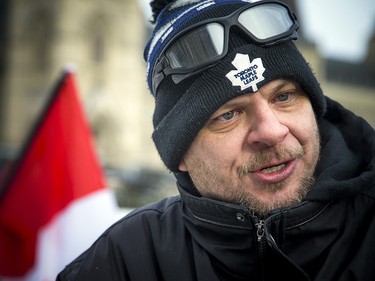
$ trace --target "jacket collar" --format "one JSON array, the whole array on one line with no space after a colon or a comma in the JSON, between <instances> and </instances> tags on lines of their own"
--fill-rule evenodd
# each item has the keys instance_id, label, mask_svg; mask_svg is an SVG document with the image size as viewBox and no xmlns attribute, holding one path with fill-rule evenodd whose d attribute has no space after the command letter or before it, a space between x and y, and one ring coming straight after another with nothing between
<instances>
[{"instance_id":1,"label":"jacket collar","mask_svg":"<svg viewBox=\"0 0 375 281\"><path fill-rule=\"evenodd\" d=\"M219 201L194 195L186 191L186 186L185 188L179 184L179 190L187 211L195 219L203 223L213 224L223 226L242 229L254 229L259 219L246 208L240 205L233 204ZM287 228L293 228L311 220L325 209L329 202L305 201L300 204L285 208L276 209L272 211L268 218L264 220L268 225L276 221L280 222L282 220L283 225Z\"/></svg>"}]
</instances>

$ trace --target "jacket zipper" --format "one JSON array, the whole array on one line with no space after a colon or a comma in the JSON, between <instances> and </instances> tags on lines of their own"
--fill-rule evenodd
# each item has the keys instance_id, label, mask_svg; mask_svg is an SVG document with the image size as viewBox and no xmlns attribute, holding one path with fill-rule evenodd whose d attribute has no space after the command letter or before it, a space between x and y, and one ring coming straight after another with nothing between
<instances>
[{"instance_id":1,"label":"jacket zipper","mask_svg":"<svg viewBox=\"0 0 375 281\"><path fill-rule=\"evenodd\" d=\"M260 242L263 240L265 230L264 229L264 220L258 220L258 222L254 224L257 228L256 234L257 236L257 241Z\"/></svg>"},{"instance_id":2,"label":"jacket zipper","mask_svg":"<svg viewBox=\"0 0 375 281\"><path fill-rule=\"evenodd\" d=\"M265 280L265 265L266 245L265 233L264 224L264 220L258 219L256 216L255 219L256 233L258 245L258 259L259 263L258 264L258 274L257 280Z\"/></svg>"}]
</instances>

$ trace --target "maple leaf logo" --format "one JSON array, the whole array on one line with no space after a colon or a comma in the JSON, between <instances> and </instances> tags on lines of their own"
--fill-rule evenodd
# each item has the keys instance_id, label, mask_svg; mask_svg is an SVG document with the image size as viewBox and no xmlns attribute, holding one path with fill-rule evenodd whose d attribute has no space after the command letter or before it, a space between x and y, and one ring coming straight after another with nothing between
<instances>
[{"instance_id":1,"label":"maple leaf logo","mask_svg":"<svg viewBox=\"0 0 375 281\"><path fill-rule=\"evenodd\" d=\"M232 63L236 68L238 70L233 70L229 72L226 76L232 83L233 86L240 86L242 90L252 87L253 92L256 92L258 90L257 83L265 79L263 76L265 69L262 62L262 58L257 58L250 62L250 58L247 54L243 54L237 53Z\"/></svg>"}]
</instances>

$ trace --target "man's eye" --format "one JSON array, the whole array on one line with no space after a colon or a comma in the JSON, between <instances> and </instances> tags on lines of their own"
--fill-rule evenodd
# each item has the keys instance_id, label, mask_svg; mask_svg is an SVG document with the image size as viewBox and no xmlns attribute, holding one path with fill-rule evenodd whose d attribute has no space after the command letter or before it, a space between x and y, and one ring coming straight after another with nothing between
<instances>
[{"instance_id":1,"label":"man's eye","mask_svg":"<svg viewBox=\"0 0 375 281\"><path fill-rule=\"evenodd\" d=\"M281 93L283 94L278 95L275 100L277 101L275 102L284 102L290 99L291 95L290 93Z\"/></svg>"},{"instance_id":2,"label":"man's eye","mask_svg":"<svg viewBox=\"0 0 375 281\"><path fill-rule=\"evenodd\" d=\"M218 120L223 121L228 121L232 119L235 115L235 111L230 111L228 112L227 112L218 117Z\"/></svg>"}]
</instances>

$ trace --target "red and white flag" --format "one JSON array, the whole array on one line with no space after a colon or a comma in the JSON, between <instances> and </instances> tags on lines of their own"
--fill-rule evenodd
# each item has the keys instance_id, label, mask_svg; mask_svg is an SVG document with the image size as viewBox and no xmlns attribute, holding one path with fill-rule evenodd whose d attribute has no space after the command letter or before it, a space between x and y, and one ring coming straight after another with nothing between
<instances>
[{"instance_id":1,"label":"red and white flag","mask_svg":"<svg viewBox=\"0 0 375 281\"><path fill-rule=\"evenodd\" d=\"M4 183L0 200L0 275L3 280L54 281L57 274L68 263L89 247L102 232L119 218L115 197L110 189L106 188L105 178L95 153L91 132L78 99L77 87L73 73L66 71L58 84L45 110L36 126L7 181Z\"/></svg>"}]
</instances>

